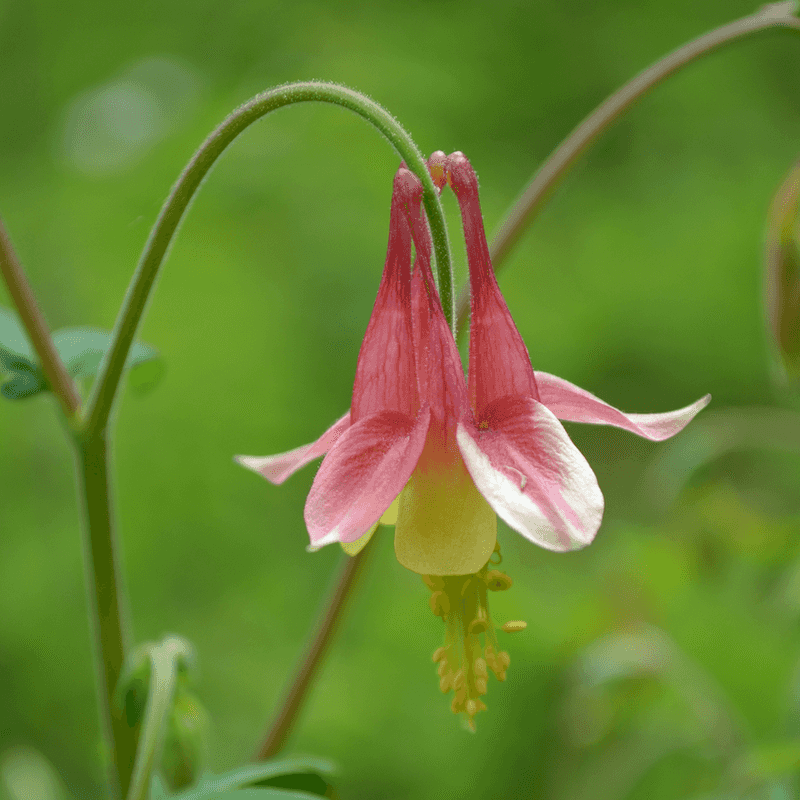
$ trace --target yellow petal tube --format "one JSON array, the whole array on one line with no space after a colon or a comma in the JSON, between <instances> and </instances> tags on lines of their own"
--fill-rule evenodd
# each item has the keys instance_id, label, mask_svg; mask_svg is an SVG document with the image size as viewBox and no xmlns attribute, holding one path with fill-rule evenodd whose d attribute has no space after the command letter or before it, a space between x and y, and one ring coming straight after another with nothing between
<instances>
[{"instance_id":1,"label":"yellow petal tube","mask_svg":"<svg viewBox=\"0 0 800 800\"><path fill-rule=\"evenodd\" d=\"M401 494L395 531L395 551L399 562L409 570L426 575L466 575L477 572L486 564L494 549L496 540L496 515L475 486L459 454L448 453L438 458L426 448L413 474Z\"/></svg>"}]
</instances>

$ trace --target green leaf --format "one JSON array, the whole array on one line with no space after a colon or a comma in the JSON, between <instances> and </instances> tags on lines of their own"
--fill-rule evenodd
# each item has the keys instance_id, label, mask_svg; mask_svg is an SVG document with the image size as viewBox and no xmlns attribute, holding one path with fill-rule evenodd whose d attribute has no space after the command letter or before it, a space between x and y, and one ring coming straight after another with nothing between
<instances>
[{"instance_id":1,"label":"green leaf","mask_svg":"<svg viewBox=\"0 0 800 800\"><path fill-rule=\"evenodd\" d=\"M94 377L105 353L111 345L111 334L102 330L85 327L59 329L53 336L54 344L72 377ZM159 359L158 353L152 346L137 343L132 346L126 361L126 370Z\"/></svg>"},{"instance_id":2,"label":"green leaf","mask_svg":"<svg viewBox=\"0 0 800 800\"><path fill-rule=\"evenodd\" d=\"M0 386L0 393L8 399L13 400L24 399L35 395L47 389L47 381L37 367L17 371L10 369L4 369L11 377Z\"/></svg>"},{"instance_id":3,"label":"green leaf","mask_svg":"<svg viewBox=\"0 0 800 800\"><path fill-rule=\"evenodd\" d=\"M4 373L8 379L0 386L0 393L8 399L17 400L33 396L48 389L48 384L24 329L15 313L9 309L0 308L0 373ZM53 334L54 344L70 375L79 379L90 379L95 377L103 357L111 343L111 333L97 329L86 327L60 329ZM126 362L126 369L130 371L130 385L134 392L141 394L151 389L159 382L164 371L163 361L156 350L148 345L137 343L132 346Z\"/></svg>"},{"instance_id":4,"label":"green leaf","mask_svg":"<svg viewBox=\"0 0 800 800\"><path fill-rule=\"evenodd\" d=\"M4 351L23 356L31 363L34 358L34 352L29 343L27 335L17 316L12 310L0 307L0 353Z\"/></svg>"},{"instance_id":5,"label":"green leaf","mask_svg":"<svg viewBox=\"0 0 800 800\"><path fill-rule=\"evenodd\" d=\"M202 795L203 800L317 800L318 796L302 792L268 788L248 788L217 792ZM183 798L183 795L177 795L176 798Z\"/></svg>"},{"instance_id":6,"label":"green leaf","mask_svg":"<svg viewBox=\"0 0 800 800\"><path fill-rule=\"evenodd\" d=\"M280 797L285 798L295 796L289 790L296 792L298 797L318 796L326 791L330 785L323 776L330 776L336 772L335 765L327 759L309 756L296 756L260 763L252 764L218 775L208 773L203 776L197 787L176 796L182 800L202 800L235 790L237 792L269 786L270 791L281 789ZM237 793L236 798L244 799Z\"/></svg>"},{"instance_id":7,"label":"green leaf","mask_svg":"<svg viewBox=\"0 0 800 800\"><path fill-rule=\"evenodd\" d=\"M8 379L0 385L0 393L8 399L17 400L32 396L46 389L47 382L36 362L25 332L16 315L8 309L0 308L0 373L4 373Z\"/></svg>"}]
</instances>

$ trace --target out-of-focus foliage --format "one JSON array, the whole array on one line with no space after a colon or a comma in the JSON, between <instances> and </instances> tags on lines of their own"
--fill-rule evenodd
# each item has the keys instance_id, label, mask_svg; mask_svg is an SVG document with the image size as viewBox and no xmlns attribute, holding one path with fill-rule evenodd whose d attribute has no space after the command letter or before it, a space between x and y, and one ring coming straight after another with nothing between
<instances>
[{"instance_id":1,"label":"out-of-focus foliage","mask_svg":"<svg viewBox=\"0 0 800 800\"><path fill-rule=\"evenodd\" d=\"M519 246L500 281L536 368L562 375L627 411L666 411L710 392L728 421L694 439L691 427L667 449L613 429L568 428L598 474L608 507L597 542L577 554L540 551L501 525L504 563L516 586L494 603L498 619L527 619L529 628L508 641L512 665L474 736L463 731L439 692L430 654L441 639L421 581L394 561L390 535L378 535L372 560L289 749L326 754L342 765L341 798L592 797L654 799L759 795L790 797L797 754L800 596L800 461L790 428L774 431L783 448L738 433L740 424L780 425L793 401L771 388L761 292L764 223L773 194L800 149L800 41L774 32L739 44L694 65L650 94L593 149ZM622 82L680 43L758 6L742 0L621 0L611 3L290 3L144 2L123 4L0 1L0 209L53 329L84 324L110 330L151 224L180 169L210 129L251 94L286 80L320 78L351 84L389 107L426 151L462 149L479 172L487 228L494 227L536 167L581 118ZM169 364L163 382L147 399L125 394L116 420L117 513L137 642L175 630L195 643L203 670L197 690L212 718L211 769L222 773L251 758L342 551L306 553L302 509L314 467L276 489L232 464L235 452L277 452L311 440L348 407L357 354L383 267L395 154L362 121L339 109L309 105L280 111L245 133L209 177L178 235L140 334ZM72 461L49 397L0 407L0 752L0 785L9 798L98 797L102 768ZM456 256L464 269L454 201L445 196Z\"/></svg>"},{"instance_id":2,"label":"out-of-focus foliage","mask_svg":"<svg viewBox=\"0 0 800 800\"><path fill-rule=\"evenodd\" d=\"M0 393L8 399L16 400L26 399L48 389L48 382L34 352L33 346L16 314L8 309L0 307L0 376L5 375L6 379L0 387ZM97 373L104 354L110 347L111 333L90 328L66 328L52 332L53 343L69 374L79 382L84 390L83 396L88 397L90 386ZM132 387L139 392L153 387L162 376L163 364L154 348L136 342L132 347L126 363L128 369L136 367L132 377ZM145 370L140 369L143 365L147 365Z\"/></svg>"}]
</instances>

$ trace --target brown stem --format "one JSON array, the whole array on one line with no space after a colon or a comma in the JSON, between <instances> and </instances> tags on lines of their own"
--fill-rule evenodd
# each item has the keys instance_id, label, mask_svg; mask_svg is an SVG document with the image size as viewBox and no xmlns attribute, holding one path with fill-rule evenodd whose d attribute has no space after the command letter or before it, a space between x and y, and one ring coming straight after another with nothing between
<instances>
[{"instance_id":1,"label":"brown stem","mask_svg":"<svg viewBox=\"0 0 800 800\"><path fill-rule=\"evenodd\" d=\"M1 219L0 220L0 269L23 324L30 338L51 388L53 392L59 400L68 418L72 418L80 405L80 398L71 379L53 343L49 329Z\"/></svg>"},{"instance_id":2,"label":"brown stem","mask_svg":"<svg viewBox=\"0 0 800 800\"><path fill-rule=\"evenodd\" d=\"M341 572L338 582L327 604L324 616L310 641L305 654L297 666L293 680L263 742L256 755L256 760L266 760L276 755L283 747L291 732L316 672L321 662L337 624L358 577L363 571L368 551L374 546L371 541L355 557L348 557Z\"/></svg>"},{"instance_id":3,"label":"brown stem","mask_svg":"<svg viewBox=\"0 0 800 800\"><path fill-rule=\"evenodd\" d=\"M794 16L796 2L780 2L765 6L756 13L722 26L682 46L646 69L608 98L577 126L543 164L512 207L494 238L490 249L493 266L497 272L526 229L547 203L557 185L578 159L601 134L642 96L665 79L693 61L727 44L754 33L777 27L800 31L800 20ZM457 305L457 329L463 331L469 309L469 289L465 286L459 294Z\"/></svg>"}]
</instances>

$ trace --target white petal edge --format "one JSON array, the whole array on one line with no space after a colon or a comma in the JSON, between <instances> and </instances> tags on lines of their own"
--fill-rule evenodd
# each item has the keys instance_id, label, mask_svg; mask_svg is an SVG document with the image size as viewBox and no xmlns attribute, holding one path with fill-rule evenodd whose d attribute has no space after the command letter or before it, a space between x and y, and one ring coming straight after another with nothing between
<instances>
[{"instance_id":1,"label":"white petal edge","mask_svg":"<svg viewBox=\"0 0 800 800\"><path fill-rule=\"evenodd\" d=\"M541 402L553 412L558 419L583 423L608 425L624 429L653 441L662 441L679 433L711 401L711 395L707 394L694 403L674 411L650 414L638 414L622 412L589 392L557 376L537 371L535 375Z\"/></svg>"},{"instance_id":2,"label":"white petal edge","mask_svg":"<svg viewBox=\"0 0 800 800\"><path fill-rule=\"evenodd\" d=\"M505 472L492 465L490 459L465 425L460 422L457 432L457 441L467 468L476 486L498 515L513 529L537 545L553 551L564 552L584 547L592 542L602 521L604 500L593 471L584 457L573 443L553 413L540 403L536 403L536 420L537 436L543 439L541 446L548 447L551 457L556 456L567 480L559 486L561 497L583 523L580 527L571 522L566 514L558 513L560 533L554 525L552 520L530 496L535 476L527 475L509 463Z\"/></svg>"}]
</instances>

